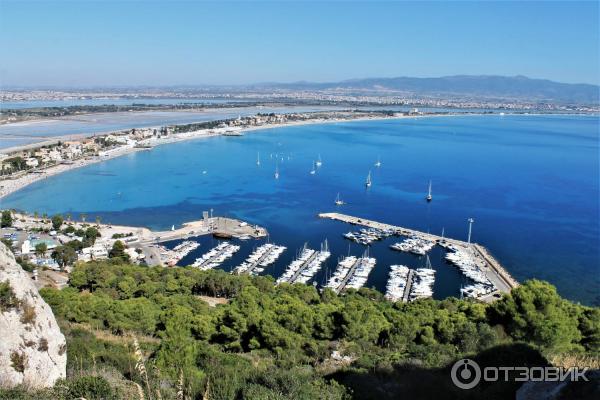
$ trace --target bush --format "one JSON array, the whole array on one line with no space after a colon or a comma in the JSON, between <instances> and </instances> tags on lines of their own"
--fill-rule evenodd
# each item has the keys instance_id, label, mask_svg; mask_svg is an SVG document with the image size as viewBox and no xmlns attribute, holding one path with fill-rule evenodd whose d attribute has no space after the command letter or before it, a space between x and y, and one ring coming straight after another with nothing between
<instances>
[{"instance_id":1,"label":"bush","mask_svg":"<svg viewBox=\"0 0 600 400\"><path fill-rule=\"evenodd\" d=\"M27 303L23 304L22 305L22 314L20 320L22 323L27 324L34 324L36 319L36 315L34 307Z\"/></svg>"},{"instance_id":2,"label":"bush","mask_svg":"<svg viewBox=\"0 0 600 400\"><path fill-rule=\"evenodd\" d=\"M24 372L27 359L26 355L16 351L13 351L10 356L11 362L11 367L16 371L22 373Z\"/></svg>"},{"instance_id":3,"label":"bush","mask_svg":"<svg viewBox=\"0 0 600 400\"><path fill-rule=\"evenodd\" d=\"M5 312L17 307L21 304L20 303L8 281L0 282L0 311Z\"/></svg>"},{"instance_id":4,"label":"bush","mask_svg":"<svg viewBox=\"0 0 600 400\"><path fill-rule=\"evenodd\" d=\"M94 399L105 400L118 398L115 392L108 382L104 378L97 376L83 376L78 378L75 378L67 382L68 391L67 389L68 398L84 398L90 400Z\"/></svg>"}]
</instances>

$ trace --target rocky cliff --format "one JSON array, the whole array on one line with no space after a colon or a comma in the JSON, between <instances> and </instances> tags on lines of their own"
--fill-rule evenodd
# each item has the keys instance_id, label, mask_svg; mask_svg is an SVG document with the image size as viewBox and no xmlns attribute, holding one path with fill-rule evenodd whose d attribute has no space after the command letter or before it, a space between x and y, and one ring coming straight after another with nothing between
<instances>
[{"instance_id":1,"label":"rocky cliff","mask_svg":"<svg viewBox=\"0 0 600 400\"><path fill-rule=\"evenodd\" d=\"M66 341L58 326L57 322L51 309L39 294L33 282L27 273L17 264L11 251L0 242L0 386L7 387L22 385L28 388L40 388L53 386L57 379L66 377Z\"/></svg>"}]
</instances>

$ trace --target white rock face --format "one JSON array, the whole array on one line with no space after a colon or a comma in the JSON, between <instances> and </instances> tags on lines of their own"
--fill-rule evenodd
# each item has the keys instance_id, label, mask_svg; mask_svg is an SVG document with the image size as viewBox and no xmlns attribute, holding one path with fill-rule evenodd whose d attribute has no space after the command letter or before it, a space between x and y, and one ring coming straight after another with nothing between
<instances>
[{"instance_id":1,"label":"white rock face","mask_svg":"<svg viewBox=\"0 0 600 400\"><path fill-rule=\"evenodd\" d=\"M12 253L0 242L0 283L8 282L18 305L8 307L0 305L0 387L12 387L21 384L29 388L41 388L53 386L57 379L65 377L67 357L65 337L61 332L51 309L39 294L30 277L16 262Z\"/></svg>"}]
</instances>

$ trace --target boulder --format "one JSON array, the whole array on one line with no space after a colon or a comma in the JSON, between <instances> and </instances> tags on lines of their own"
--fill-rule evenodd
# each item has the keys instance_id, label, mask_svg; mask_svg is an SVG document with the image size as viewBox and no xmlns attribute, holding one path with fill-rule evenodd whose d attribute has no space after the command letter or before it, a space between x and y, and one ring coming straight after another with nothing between
<instances>
[{"instance_id":1,"label":"boulder","mask_svg":"<svg viewBox=\"0 0 600 400\"><path fill-rule=\"evenodd\" d=\"M61 332L51 308L41 297L30 276L16 262L13 254L4 244L0 243L0 386L6 388L22 385L27 388L36 389L50 387L60 378L65 378L67 357L65 337Z\"/></svg>"}]
</instances>

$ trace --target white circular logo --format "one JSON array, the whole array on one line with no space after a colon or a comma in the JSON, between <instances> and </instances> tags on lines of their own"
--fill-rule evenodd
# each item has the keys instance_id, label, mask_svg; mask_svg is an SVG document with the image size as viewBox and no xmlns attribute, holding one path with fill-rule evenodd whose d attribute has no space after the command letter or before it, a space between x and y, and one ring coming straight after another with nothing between
<instances>
[{"instance_id":1,"label":"white circular logo","mask_svg":"<svg viewBox=\"0 0 600 400\"><path fill-rule=\"evenodd\" d=\"M468 359L461 359L456 362L453 366L451 370L451 378L454 384L458 387L462 389L471 389L475 387L479 382L481 378L481 370L479 366L475 361Z\"/></svg>"}]
</instances>

